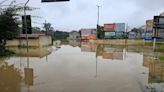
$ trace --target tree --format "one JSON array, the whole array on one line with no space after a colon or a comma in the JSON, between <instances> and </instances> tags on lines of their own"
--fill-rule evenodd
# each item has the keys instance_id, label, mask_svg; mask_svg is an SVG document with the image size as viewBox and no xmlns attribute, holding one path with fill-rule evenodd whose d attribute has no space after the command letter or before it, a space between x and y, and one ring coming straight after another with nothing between
<instances>
[{"instance_id":1,"label":"tree","mask_svg":"<svg viewBox=\"0 0 164 92\"><path fill-rule=\"evenodd\" d=\"M17 25L19 25L18 18L15 16L17 16L16 11L17 10L13 7L8 7L8 8L1 12L0 15L0 46L4 46L6 44L6 40L11 39L18 35L19 26Z\"/></svg>"},{"instance_id":2,"label":"tree","mask_svg":"<svg viewBox=\"0 0 164 92\"><path fill-rule=\"evenodd\" d=\"M49 31L50 31L52 27L51 28L51 23L44 23L43 29L44 28L46 32L46 36L47 35Z\"/></svg>"},{"instance_id":3,"label":"tree","mask_svg":"<svg viewBox=\"0 0 164 92\"><path fill-rule=\"evenodd\" d=\"M140 31L136 28L134 28L130 31L137 33Z\"/></svg>"},{"instance_id":4,"label":"tree","mask_svg":"<svg viewBox=\"0 0 164 92\"><path fill-rule=\"evenodd\" d=\"M35 32L33 33L37 32L41 32L41 29L38 27L32 27L32 32Z\"/></svg>"},{"instance_id":5,"label":"tree","mask_svg":"<svg viewBox=\"0 0 164 92\"><path fill-rule=\"evenodd\" d=\"M134 28L130 31L133 32L135 32L137 35L137 37L142 38L143 37L142 34L143 34L145 29L144 30L144 26L142 26L138 28Z\"/></svg>"},{"instance_id":6,"label":"tree","mask_svg":"<svg viewBox=\"0 0 164 92\"><path fill-rule=\"evenodd\" d=\"M13 0L9 5L9 7L5 8L1 8L0 6L0 47L4 47L6 43L6 40L11 39L12 39L17 36L18 36L19 30L20 32L20 28L19 26L20 22L19 19L21 15L19 13L24 10L24 7L22 6L15 5L15 0ZM35 9L36 8L32 8L27 6L26 8L25 6L25 10L31 11ZM3 4L3 2L0 3Z\"/></svg>"},{"instance_id":7,"label":"tree","mask_svg":"<svg viewBox=\"0 0 164 92\"><path fill-rule=\"evenodd\" d=\"M101 39L104 37L104 31L102 26L97 25L97 36L100 40Z\"/></svg>"},{"instance_id":8,"label":"tree","mask_svg":"<svg viewBox=\"0 0 164 92\"><path fill-rule=\"evenodd\" d=\"M144 29L141 27L137 28L134 28L130 31L137 33L141 33L139 34L144 33Z\"/></svg>"},{"instance_id":9,"label":"tree","mask_svg":"<svg viewBox=\"0 0 164 92\"><path fill-rule=\"evenodd\" d=\"M60 31L56 31L55 33L54 31L54 39L65 40L69 37L69 33L67 32Z\"/></svg>"},{"instance_id":10,"label":"tree","mask_svg":"<svg viewBox=\"0 0 164 92\"><path fill-rule=\"evenodd\" d=\"M19 11L23 10L23 7L18 6L14 5L10 5L9 7L5 8L1 8L0 11L0 49L1 53L0 51L0 56L5 55L14 54L9 52L11 51L5 50L6 39L7 40L12 39L17 36L20 30L19 25L20 21L19 23L18 17L19 19L19 14L17 14Z\"/></svg>"}]
</instances>

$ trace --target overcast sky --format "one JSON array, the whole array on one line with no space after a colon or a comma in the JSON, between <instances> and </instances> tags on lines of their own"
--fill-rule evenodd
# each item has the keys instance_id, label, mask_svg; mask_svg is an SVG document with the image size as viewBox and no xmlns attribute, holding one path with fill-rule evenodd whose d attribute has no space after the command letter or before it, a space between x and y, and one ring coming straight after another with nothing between
<instances>
[{"instance_id":1,"label":"overcast sky","mask_svg":"<svg viewBox=\"0 0 164 92\"><path fill-rule=\"evenodd\" d=\"M105 23L125 22L126 23L132 28L133 27L137 27L145 24L145 20L150 19L152 19L154 15L158 15L163 12L164 12L164 0L100 0L100 4L99 2L98 4L99 0L70 0L70 2L45 3L41 3L41 0L30 0L29 4L27 5L34 7L40 8L39 10L35 10L31 12L28 12L28 14L32 14L34 16L38 16L42 17L41 19L37 18L32 18L33 22L35 22L42 23L46 20L51 23L55 30L56 29L67 31L70 31L74 29L78 30L82 28L95 28L97 23L97 6L95 5L99 4L101 5L100 12L100 24L102 25ZM16 0L18 4L19 3L23 3L27 1L25 0ZM33 24L33 26L37 26L41 27L42 25L34 23Z\"/></svg>"}]
</instances>

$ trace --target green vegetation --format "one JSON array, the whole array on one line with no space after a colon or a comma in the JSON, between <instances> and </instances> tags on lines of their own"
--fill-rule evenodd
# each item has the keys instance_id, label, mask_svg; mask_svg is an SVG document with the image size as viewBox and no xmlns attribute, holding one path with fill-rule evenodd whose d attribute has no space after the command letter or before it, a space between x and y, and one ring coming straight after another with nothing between
<instances>
[{"instance_id":1,"label":"green vegetation","mask_svg":"<svg viewBox=\"0 0 164 92\"><path fill-rule=\"evenodd\" d=\"M53 29L53 27L51 27L51 23L44 23L43 29L44 27L45 31L49 31Z\"/></svg>"},{"instance_id":2,"label":"green vegetation","mask_svg":"<svg viewBox=\"0 0 164 92\"><path fill-rule=\"evenodd\" d=\"M67 32L57 31L55 32L54 33L54 39L57 40L64 40L68 38L69 37L69 33Z\"/></svg>"},{"instance_id":3,"label":"green vegetation","mask_svg":"<svg viewBox=\"0 0 164 92\"><path fill-rule=\"evenodd\" d=\"M13 54L14 53L5 49L6 40L12 39L13 38L17 36L19 32L18 29L19 31L19 23L16 16L17 15L16 12L15 7L10 7L4 10L5 11L0 12L0 56L9 56Z\"/></svg>"},{"instance_id":4,"label":"green vegetation","mask_svg":"<svg viewBox=\"0 0 164 92\"><path fill-rule=\"evenodd\" d=\"M18 18L16 17L17 15L15 9L15 7L10 7L4 10L5 11L0 12L0 45L3 46L6 44L6 40L11 39L18 35L19 31L17 30L19 30L19 26L17 25L19 25Z\"/></svg>"},{"instance_id":5,"label":"green vegetation","mask_svg":"<svg viewBox=\"0 0 164 92\"><path fill-rule=\"evenodd\" d=\"M100 39L104 38L104 30L103 26L101 26L97 25L97 31L98 29L97 33L97 37Z\"/></svg>"},{"instance_id":6,"label":"green vegetation","mask_svg":"<svg viewBox=\"0 0 164 92\"><path fill-rule=\"evenodd\" d=\"M41 29L38 27L32 27L32 31L33 33L37 32L41 32Z\"/></svg>"},{"instance_id":7,"label":"green vegetation","mask_svg":"<svg viewBox=\"0 0 164 92\"><path fill-rule=\"evenodd\" d=\"M1 8L0 11L0 49L1 53L0 51L0 56L2 56L13 54L12 52L5 49L5 45L7 40L10 40L17 36L18 36L20 28L19 25L20 23L18 19L19 19L19 14L17 13L23 10L23 8L22 7L14 5L11 4L9 7L5 8Z\"/></svg>"},{"instance_id":8,"label":"green vegetation","mask_svg":"<svg viewBox=\"0 0 164 92\"><path fill-rule=\"evenodd\" d=\"M134 28L130 31L137 33L141 33L140 34L144 33L144 29L140 27L141 28Z\"/></svg>"}]
</instances>

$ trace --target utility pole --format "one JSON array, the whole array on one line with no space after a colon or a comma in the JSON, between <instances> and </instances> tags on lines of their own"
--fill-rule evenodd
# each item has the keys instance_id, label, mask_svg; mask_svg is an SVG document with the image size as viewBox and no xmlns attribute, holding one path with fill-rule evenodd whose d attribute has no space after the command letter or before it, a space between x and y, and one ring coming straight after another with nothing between
<instances>
[{"instance_id":1,"label":"utility pole","mask_svg":"<svg viewBox=\"0 0 164 92\"><path fill-rule=\"evenodd\" d=\"M25 26L26 39L27 50L27 54L29 50L28 48L29 44L28 43L28 39L27 28L27 24L26 11L26 7L29 1L30 0L27 0L24 6L24 23L25 21L24 26L25 24L24 28Z\"/></svg>"},{"instance_id":2,"label":"utility pole","mask_svg":"<svg viewBox=\"0 0 164 92\"><path fill-rule=\"evenodd\" d=\"M101 6L99 5L97 5L98 10L97 19L97 25L99 25L99 13L100 11L99 10Z\"/></svg>"},{"instance_id":3,"label":"utility pole","mask_svg":"<svg viewBox=\"0 0 164 92\"><path fill-rule=\"evenodd\" d=\"M27 68L29 68L29 48L28 39L27 28L27 24L26 11L26 7L29 1L30 0L27 0L27 1L24 6L24 21L25 23L24 24L26 36L26 40L27 50L27 56L28 54L27 59Z\"/></svg>"},{"instance_id":4,"label":"utility pole","mask_svg":"<svg viewBox=\"0 0 164 92\"><path fill-rule=\"evenodd\" d=\"M100 11L99 10L101 6L99 5L97 5L98 12L97 13L97 40L98 38L99 25L99 19L100 13L99 15Z\"/></svg>"}]
</instances>

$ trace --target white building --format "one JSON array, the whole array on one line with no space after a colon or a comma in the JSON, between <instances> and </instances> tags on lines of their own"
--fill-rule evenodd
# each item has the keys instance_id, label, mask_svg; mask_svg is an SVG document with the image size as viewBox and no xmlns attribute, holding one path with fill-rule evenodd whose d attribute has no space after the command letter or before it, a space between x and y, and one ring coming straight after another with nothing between
<instances>
[{"instance_id":1,"label":"white building","mask_svg":"<svg viewBox=\"0 0 164 92\"><path fill-rule=\"evenodd\" d=\"M80 33L76 31L73 31L69 33L69 38L67 39L72 40L79 40L80 38Z\"/></svg>"}]
</instances>

